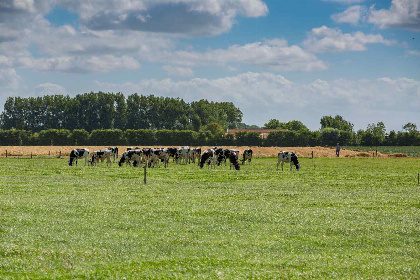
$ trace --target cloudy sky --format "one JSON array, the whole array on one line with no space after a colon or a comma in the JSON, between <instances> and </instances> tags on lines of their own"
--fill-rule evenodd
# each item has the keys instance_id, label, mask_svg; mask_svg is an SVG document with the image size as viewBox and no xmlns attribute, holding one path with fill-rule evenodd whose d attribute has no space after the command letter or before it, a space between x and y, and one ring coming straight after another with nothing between
<instances>
[{"instance_id":1,"label":"cloudy sky","mask_svg":"<svg viewBox=\"0 0 420 280\"><path fill-rule=\"evenodd\" d=\"M419 0L4 0L0 0L0 111L7 96L41 96L47 94L67 94L71 96L91 91L122 92L127 96L134 93L183 98L188 102L204 99L216 101L231 101L242 110L244 123L261 125L274 118L281 121L300 120L312 130L319 129L321 116L338 114L355 124L355 129L365 129L369 123L384 122L388 130L400 131L406 122L414 122L420 128L420 35Z\"/></svg>"}]
</instances>

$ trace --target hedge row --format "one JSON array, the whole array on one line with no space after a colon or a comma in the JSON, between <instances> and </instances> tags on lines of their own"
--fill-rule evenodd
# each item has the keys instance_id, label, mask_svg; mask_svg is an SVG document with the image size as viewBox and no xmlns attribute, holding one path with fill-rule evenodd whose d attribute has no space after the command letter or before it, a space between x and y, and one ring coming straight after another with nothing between
<instances>
[{"instance_id":1,"label":"hedge row","mask_svg":"<svg viewBox=\"0 0 420 280\"><path fill-rule=\"evenodd\" d=\"M94 130L90 133L83 129L76 129L72 131L64 129L52 129L41 131L37 133L33 133L23 130L0 130L0 146L21 146L38 145L43 146L48 145L61 146L70 145L74 146L93 145L127 145L150 146L154 145L175 146L189 145L189 146L212 145L239 146L288 146L317 144L316 141L311 141L314 137L312 132L307 131L305 138L300 138L303 134L290 131L279 131L270 134L267 139L262 139L258 132L240 132L235 134L228 134L216 136L207 131L201 132L197 132L189 130L138 130L128 129L124 131L117 129Z\"/></svg>"},{"instance_id":2,"label":"hedge row","mask_svg":"<svg viewBox=\"0 0 420 280\"><path fill-rule=\"evenodd\" d=\"M320 131L311 131L307 130L297 131L277 131L270 133L266 139L261 139L259 132L239 132L235 134L215 135L208 131L197 132L189 130L151 130L139 129L141 130L128 129L124 131L117 129L112 129L94 130L90 133L83 129L76 129L72 131L64 129L55 129L45 130L35 133L23 130L0 130L0 146L21 146L38 145L43 146L48 145L61 146L70 145L74 146L93 145L102 145L106 146L117 145L126 145L149 146L157 145L168 146L180 146L184 145L195 146L213 145L232 146L281 146L285 147L290 146L335 146L338 141L342 145L351 145L356 146L361 144L368 146L373 145L365 139L367 139L366 134L361 137L355 133L337 130L337 129L326 128ZM399 146L420 145L420 133L403 133L399 132L396 134L390 133L382 143L371 142L376 145L386 144Z\"/></svg>"}]
</instances>

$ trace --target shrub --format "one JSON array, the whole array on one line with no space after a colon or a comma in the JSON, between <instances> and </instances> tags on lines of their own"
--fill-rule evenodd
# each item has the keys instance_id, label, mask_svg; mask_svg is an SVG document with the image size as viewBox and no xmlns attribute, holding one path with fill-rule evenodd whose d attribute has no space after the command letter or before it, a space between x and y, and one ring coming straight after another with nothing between
<instances>
[{"instance_id":1,"label":"shrub","mask_svg":"<svg viewBox=\"0 0 420 280\"><path fill-rule=\"evenodd\" d=\"M46 146L51 145L60 146L69 145L69 141L70 131L66 129L51 129L47 130L39 131L37 139L35 142L39 145Z\"/></svg>"},{"instance_id":2,"label":"shrub","mask_svg":"<svg viewBox=\"0 0 420 280\"><path fill-rule=\"evenodd\" d=\"M27 145L29 142L30 137L32 132L23 130L9 129L11 130L0 130L0 145L7 146L16 146Z\"/></svg>"},{"instance_id":3,"label":"shrub","mask_svg":"<svg viewBox=\"0 0 420 280\"><path fill-rule=\"evenodd\" d=\"M88 145L89 139L89 134L86 130L82 129L74 129L70 135L69 138L70 145L76 145L74 146L81 145Z\"/></svg>"},{"instance_id":4,"label":"shrub","mask_svg":"<svg viewBox=\"0 0 420 280\"><path fill-rule=\"evenodd\" d=\"M120 145L125 144L124 142L123 134L122 130L118 129L96 129L98 130L93 130L89 137L89 141L91 145Z\"/></svg>"},{"instance_id":5,"label":"shrub","mask_svg":"<svg viewBox=\"0 0 420 280\"><path fill-rule=\"evenodd\" d=\"M140 129L127 129L124 134L126 143L130 145L141 146L155 145L157 141L156 140L156 134L154 130Z\"/></svg>"}]
</instances>

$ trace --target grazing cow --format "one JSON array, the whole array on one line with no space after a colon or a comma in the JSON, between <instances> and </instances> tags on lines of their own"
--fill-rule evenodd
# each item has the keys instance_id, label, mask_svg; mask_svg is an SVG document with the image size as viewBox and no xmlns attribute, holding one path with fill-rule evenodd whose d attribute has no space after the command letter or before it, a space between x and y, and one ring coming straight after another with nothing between
<instances>
[{"instance_id":1,"label":"grazing cow","mask_svg":"<svg viewBox=\"0 0 420 280\"><path fill-rule=\"evenodd\" d=\"M159 160L160 158L161 162L164 162L164 167L167 168L169 161L170 154L169 153L168 148L163 148L165 149L160 149L159 156Z\"/></svg>"},{"instance_id":2,"label":"grazing cow","mask_svg":"<svg viewBox=\"0 0 420 280\"><path fill-rule=\"evenodd\" d=\"M224 163L226 166L226 161L229 157L232 151L236 151L238 154L239 156L239 151L230 149L226 149L221 151L219 149L218 153L216 150L217 156L217 164L219 167L221 163Z\"/></svg>"},{"instance_id":3,"label":"grazing cow","mask_svg":"<svg viewBox=\"0 0 420 280\"><path fill-rule=\"evenodd\" d=\"M238 159L239 159L239 151L234 150L230 150L229 156L230 164L230 169L232 168L232 164L234 166L235 170L240 170L240 167Z\"/></svg>"},{"instance_id":4,"label":"grazing cow","mask_svg":"<svg viewBox=\"0 0 420 280\"><path fill-rule=\"evenodd\" d=\"M123 153L118 164L121 167L125 161L127 166L129 164L130 164L132 160L133 162L133 166L137 166L139 165L137 164L142 162L142 151L138 149L139 150L130 150Z\"/></svg>"},{"instance_id":5,"label":"grazing cow","mask_svg":"<svg viewBox=\"0 0 420 280\"><path fill-rule=\"evenodd\" d=\"M193 149L195 150L195 159L197 159L199 162L201 158L201 152L202 152L201 148L197 148ZM195 160L194 161L195 164Z\"/></svg>"},{"instance_id":6,"label":"grazing cow","mask_svg":"<svg viewBox=\"0 0 420 280\"><path fill-rule=\"evenodd\" d=\"M245 164L246 161L248 161L249 166L251 163L253 153L252 149L248 149L244 151L243 154L242 164Z\"/></svg>"},{"instance_id":7,"label":"grazing cow","mask_svg":"<svg viewBox=\"0 0 420 280\"><path fill-rule=\"evenodd\" d=\"M295 166L297 171L299 171L300 167L296 154L289 152L288 152L283 151L278 154L278 158L277 169L276 169L277 171L280 163L281 163L282 170L283 172L283 168L284 162L290 162L290 171L292 171L292 168L294 164Z\"/></svg>"},{"instance_id":8,"label":"grazing cow","mask_svg":"<svg viewBox=\"0 0 420 280\"><path fill-rule=\"evenodd\" d=\"M100 159L102 163L106 158L107 164L107 166L112 164L111 159L111 151L107 149L103 149L105 150L100 150L93 152L91 160L91 165L95 165L100 162L99 161Z\"/></svg>"},{"instance_id":9,"label":"grazing cow","mask_svg":"<svg viewBox=\"0 0 420 280\"><path fill-rule=\"evenodd\" d=\"M143 155L142 158L145 163L149 166L147 167L154 167L158 165L159 163L159 149L147 148L143 148L142 151Z\"/></svg>"},{"instance_id":10,"label":"grazing cow","mask_svg":"<svg viewBox=\"0 0 420 280\"><path fill-rule=\"evenodd\" d=\"M114 146L116 147L108 147L107 149L111 151L111 156L113 157L113 161L114 163L117 158L118 160L118 147Z\"/></svg>"},{"instance_id":11,"label":"grazing cow","mask_svg":"<svg viewBox=\"0 0 420 280\"><path fill-rule=\"evenodd\" d=\"M159 163L162 162L164 162L164 167L166 168L168 164L169 160L169 155L167 151L167 149L157 148L159 149L152 149L151 151L150 158L149 167L159 167Z\"/></svg>"},{"instance_id":12,"label":"grazing cow","mask_svg":"<svg viewBox=\"0 0 420 280\"><path fill-rule=\"evenodd\" d=\"M187 146L183 147L181 147L181 148L177 150L176 157L176 161L179 165L182 161L183 158L185 160L185 164L189 163L190 152L190 148Z\"/></svg>"},{"instance_id":13,"label":"grazing cow","mask_svg":"<svg viewBox=\"0 0 420 280\"><path fill-rule=\"evenodd\" d=\"M70 155L69 166L73 166L74 161L75 162L77 167L77 160L80 158L85 158L85 163L84 165L88 164L89 149L83 148L79 149L75 149L71 151Z\"/></svg>"},{"instance_id":14,"label":"grazing cow","mask_svg":"<svg viewBox=\"0 0 420 280\"><path fill-rule=\"evenodd\" d=\"M209 149L205 151L204 151L201 157L201 159L199 165L199 166L201 170L206 162L210 167L211 168L215 168L216 163L217 159L216 153L215 153L214 149Z\"/></svg>"},{"instance_id":15,"label":"grazing cow","mask_svg":"<svg viewBox=\"0 0 420 280\"><path fill-rule=\"evenodd\" d=\"M172 148L167 148L167 150L169 157L172 157L173 159L173 161L175 161L177 152L178 150L177 148L171 147Z\"/></svg>"},{"instance_id":16,"label":"grazing cow","mask_svg":"<svg viewBox=\"0 0 420 280\"><path fill-rule=\"evenodd\" d=\"M201 155L201 148L194 148L190 150L190 154L189 155L190 161L192 161L195 165L196 158L199 162Z\"/></svg>"},{"instance_id":17,"label":"grazing cow","mask_svg":"<svg viewBox=\"0 0 420 280\"><path fill-rule=\"evenodd\" d=\"M224 157L223 154L223 147L213 147L214 153L215 153L216 161L217 165L219 166Z\"/></svg>"}]
</instances>

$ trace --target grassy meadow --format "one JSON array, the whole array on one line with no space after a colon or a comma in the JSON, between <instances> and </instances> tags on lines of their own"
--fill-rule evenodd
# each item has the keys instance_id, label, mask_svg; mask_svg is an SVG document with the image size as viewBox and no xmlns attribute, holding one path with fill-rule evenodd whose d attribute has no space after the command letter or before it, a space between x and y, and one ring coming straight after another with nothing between
<instances>
[{"instance_id":1,"label":"grassy meadow","mask_svg":"<svg viewBox=\"0 0 420 280\"><path fill-rule=\"evenodd\" d=\"M420 160L413 158L394 159L320 158L301 158L302 171L276 170L276 158L254 158L251 166L242 164L240 172L229 170L229 166L199 170L197 165L178 165L171 163L167 169L161 167L147 170L147 184L143 185L143 168L137 168L100 165L96 167L84 167L81 160L78 167L68 167L67 159L47 158L0 158L0 279L198 279L304 279L308 278L339 279L420 279L420 186L417 181L417 175L420 170Z\"/></svg>"},{"instance_id":2,"label":"grassy meadow","mask_svg":"<svg viewBox=\"0 0 420 280\"><path fill-rule=\"evenodd\" d=\"M373 151L377 151L383 154L391 154L400 153L405 154L411 157L420 157L420 146L367 146L345 146L342 148L345 148L351 150L357 150L365 152Z\"/></svg>"}]
</instances>

